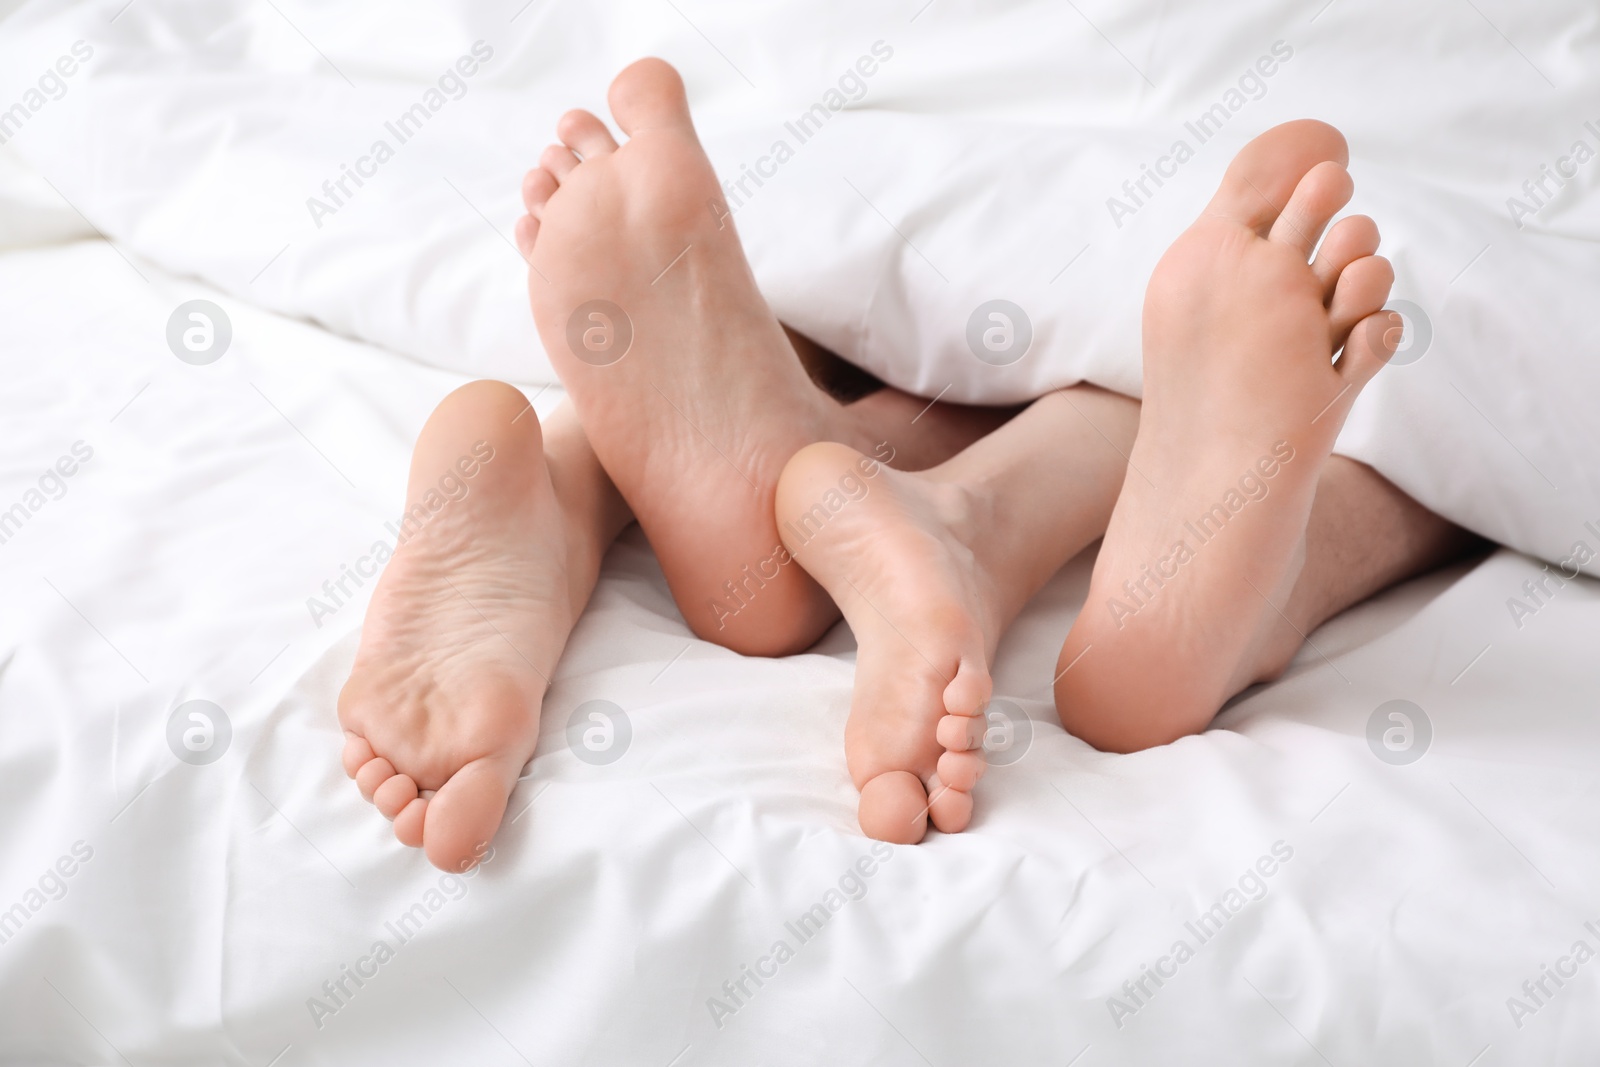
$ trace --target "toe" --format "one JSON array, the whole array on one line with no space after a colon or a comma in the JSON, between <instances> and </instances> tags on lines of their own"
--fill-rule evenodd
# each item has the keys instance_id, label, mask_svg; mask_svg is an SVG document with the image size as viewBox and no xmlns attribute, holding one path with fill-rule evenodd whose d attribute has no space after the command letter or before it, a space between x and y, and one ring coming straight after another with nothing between
<instances>
[{"instance_id":1,"label":"toe","mask_svg":"<svg viewBox=\"0 0 1600 1067\"><path fill-rule=\"evenodd\" d=\"M394 834L400 843L412 848L418 848L423 845L426 814L429 802L419 797L411 801L394 817L393 824Z\"/></svg>"},{"instance_id":2,"label":"toe","mask_svg":"<svg viewBox=\"0 0 1600 1067\"><path fill-rule=\"evenodd\" d=\"M958 751L946 751L939 759L937 766L938 780L951 788L963 791L970 791L985 772L987 765L983 752L981 749Z\"/></svg>"},{"instance_id":3,"label":"toe","mask_svg":"<svg viewBox=\"0 0 1600 1067\"><path fill-rule=\"evenodd\" d=\"M1380 310L1386 302L1394 280L1393 268L1387 259L1381 256L1369 255L1353 262L1342 271L1329 304L1329 320L1335 349L1346 343L1354 326ZM1392 354L1392 346L1387 351Z\"/></svg>"},{"instance_id":4,"label":"toe","mask_svg":"<svg viewBox=\"0 0 1600 1067\"><path fill-rule=\"evenodd\" d=\"M1343 218L1332 227L1318 251L1312 268L1322 286L1325 304L1331 300L1342 272L1355 261L1375 254L1379 246L1380 238L1377 224L1364 214Z\"/></svg>"},{"instance_id":5,"label":"toe","mask_svg":"<svg viewBox=\"0 0 1600 1067\"><path fill-rule=\"evenodd\" d=\"M498 828L521 767L504 758L485 758L468 763L443 784L429 802L423 845L429 860L439 869L459 873L470 869L479 862Z\"/></svg>"},{"instance_id":6,"label":"toe","mask_svg":"<svg viewBox=\"0 0 1600 1067\"><path fill-rule=\"evenodd\" d=\"M555 176L542 167L534 167L525 175L522 185L523 202L529 214L537 218L541 216L545 204L560 186Z\"/></svg>"},{"instance_id":7,"label":"toe","mask_svg":"<svg viewBox=\"0 0 1600 1067\"><path fill-rule=\"evenodd\" d=\"M523 215L517 221L514 228L514 236L517 247L520 253L525 260L531 256L535 245L540 225L539 221L531 215Z\"/></svg>"},{"instance_id":8,"label":"toe","mask_svg":"<svg viewBox=\"0 0 1600 1067\"><path fill-rule=\"evenodd\" d=\"M590 112L582 110L571 110L563 115L557 125L557 134L563 143L575 151L580 157L587 159L615 151L619 146L603 122Z\"/></svg>"},{"instance_id":9,"label":"toe","mask_svg":"<svg viewBox=\"0 0 1600 1067\"><path fill-rule=\"evenodd\" d=\"M980 660L964 657L961 661L955 677L946 687L943 694L943 703L948 714L961 716L979 716L992 695L992 681L987 669Z\"/></svg>"},{"instance_id":10,"label":"toe","mask_svg":"<svg viewBox=\"0 0 1600 1067\"><path fill-rule=\"evenodd\" d=\"M936 739L940 746L949 751L960 752L981 748L988 725L986 718L981 715L947 715L940 719L936 727Z\"/></svg>"},{"instance_id":11,"label":"toe","mask_svg":"<svg viewBox=\"0 0 1600 1067\"><path fill-rule=\"evenodd\" d=\"M859 823L863 832L872 838L896 844L915 844L925 836L928 820L928 796L917 776L907 771L890 771L872 778L862 787L858 812Z\"/></svg>"},{"instance_id":12,"label":"toe","mask_svg":"<svg viewBox=\"0 0 1600 1067\"><path fill-rule=\"evenodd\" d=\"M1380 311L1365 318L1352 329L1336 367L1347 383L1358 388L1364 385L1384 367L1397 349L1403 337L1404 317L1395 312Z\"/></svg>"},{"instance_id":13,"label":"toe","mask_svg":"<svg viewBox=\"0 0 1600 1067\"><path fill-rule=\"evenodd\" d=\"M372 801L377 788L395 774L394 766L387 759L380 757L375 757L364 764L356 774L356 781L362 795L367 801Z\"/></svg>"},{"instance_id":14,"label":"toe","mask_svg":"<svg viewBox=\"0 0 1600 1067\"><path fill-rule=\"evenodd\" d=\"M973 810L973 798L969 792L936 782L932 788L929 813L936 828L945 833L958 833L966 829L970 822Z\"/></svg>"},{"instance_id":15,"label":"toe","mask_svg":"<svg viewBox=\"0 0 1600 1067\"><path fill-rule=\"evenodd\" d=\"M1292 248L1307 260L1329 221L1348 202L1354 190L1353 182L1344 166L1335 161L1324 161L1311 169L1302 179L1273 224L1269 234L1269 240Z\"/></svg>"},{"instance_id":16,"label":"toe","mask_svg":"<svg viewBox=\"0 0 1600 1067\"><path fill-rule=\"evenodd\" d=\"M396 773L380 784L373 792L373 803L386 818L393 820L414 800L418 798L418 789L414 780L408 775Z\"/></svg>"},{"instance_id":17,"label":"toe","mask_svg":"<svg viewBox=\"0 0 1600 1067\"><path fill-rule=\"evenodd\" d=\"M1236 220L1265 236L1303 177L1320 163L1331 160L1342 165L1348 161L1348 150L1344 137L1333 126L1314 120L1297 120L1274 127L1251 141L1233 160L1207 210L1208 214L1219 214Z\"/></svg>"},{"instance_id":18,"label":"toe","mask_svg":"<svg viewBox=\"0 0 1600 1067\"><path fill-rule=\"evenodd\" d=\"M370 743L360 735L347 731L345 744L342 754L342 763L348 777L355 778L359 769L375 757Z\"/></svg>"},{"instance_id":19,"label":"toe","mask_svg":"<svg viewBox=\"0 0 1600 1067\"><path fill-rule=\"evenodd\" d=\"M540 168L552 175L555 180L562 181L579 165L579 159L569 147L557 144L548 146L540 155Z\"/></svg>"},{"instance_id":20,"label":"toe","mask_svg":"<svg viewBox=\"0 0 1600 1067\"><path fill-rule=\"evenodd\" d=\"M692 128L687 99L682 79L671 65L658 58L645 58L635 62L618 74L608 91L608 104L619 127L630 136L647 129L660 128Z\"/></svg>"}]
</instances>

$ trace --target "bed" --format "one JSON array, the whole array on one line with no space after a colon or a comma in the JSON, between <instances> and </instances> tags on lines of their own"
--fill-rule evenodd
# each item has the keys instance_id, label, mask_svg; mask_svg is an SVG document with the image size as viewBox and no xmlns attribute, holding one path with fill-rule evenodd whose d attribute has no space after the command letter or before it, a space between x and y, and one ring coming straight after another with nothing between
<instances>
[{"instance_id":1,"label":"bed","mask_svg":"<svg viewBox=\"0 0 1600 1067\"><path fill-rule=\"evenodd\" d=\"M307 610L396 518L411 444L434 403L475 374L513 379L545 415L562 395L517 308L521 278L502 239L515 212L513 179L569 98L592 106L616 66L652 50L686 69L720 167L734 172L880 38L896 47L858 117L846 110L737 219L780 315L871 369L925 395L1020 396L1054 373L1125 385L1130 306L1105 302L1103 328L1071 309L1145 262L1155 233L1190 209L1231 151L1207 152L1126 225L1145 225L1038 325L1040 346L1078 331L1080 354L1000 378L961 362L960 328L904 335L944 293L1009 292L969 232L918 231L942 206L972 227L1028 220L1004 194L966 206L888 184L887 143L916 168L987 152L1068 97L1052 57L1069 50L1071 87L1102 85L1071 122L1103 125L1106 174L1138 169L1165 121L1211 102L1280 37L1321 66L1388 10L1354 1L1240 9L1228 54L1190 56L1196 12L1014 4L979 22L975 6L937 2L864 17L839 8L641 5L624 18L542 4L344 15L286 4L197 8L141 1L19 13L0 25L11 101L81 38L96 52L0 151L0 301L6 442L0 461L0 1061L33 1064L691 1064L1584 1063L1600 1035L1600 726L1594 713L1600 586L1585 576L1529 593L1577 541L1600 547L1593 429L1574 422L1596 371L1517 349L1528 380L1492 390L1480 354L1508 328L1489 300L1498 287L1542 311L1527 328L1593 342L1597 162L1529 223L1541 232L1502 264L1466 224L1446 255L1422 238L1455 219L1481 220L1585 128L1575 100L1594 88L1596 13L1475 5L1391 18L1419 66L1472 67L1523 130L1504 153L1433 94L1396 109L1453 115L1430 151L1457 175L1399 222L1397 264L1436 339L1344 444L1402 482L1439 483L1433 506L1513 546L1392 590L1316 631L1283 680L1241 694L1204 734L1130 757L1098 754L1056 724L1047 683L1092 568L1092 550L1055 577L1000 645L995 690L1027 716L982 784L970 830L895 849L862 838L841 751L855 643L843 624L803 656L750 660L691 637L637 528L617 543L545 700L542 735L487 862L468 879L445 875L399 844L342 773L333 701L352 659L369 580L331 614ZM373 117L404 109L481 38L516 72L464 92L458 121L393 169L317 230L304 204ZM214 361L183 360L168 339L176 311L198 299L222 309L231 338ZM567 724L594 700L624 711L630 738L612 763L579 759ZM818 169L877 145L851 190L836 181L796 244L785 243ZM1079 244L1063 206L1026 248L1068 285ZM1375 205L1403 196L1403 160L1351 139L1380 179ZM1286 80L1249 105L1256 129L1306 103ZM1384 403L1413 416L1414 455L1385 435ZM1452 382L1479 415L1427 422ZM160 91L176 65L195 79L185 96ZM454 149L479 140L491 146L458 167Z\"/></svg>"}]
</instances>

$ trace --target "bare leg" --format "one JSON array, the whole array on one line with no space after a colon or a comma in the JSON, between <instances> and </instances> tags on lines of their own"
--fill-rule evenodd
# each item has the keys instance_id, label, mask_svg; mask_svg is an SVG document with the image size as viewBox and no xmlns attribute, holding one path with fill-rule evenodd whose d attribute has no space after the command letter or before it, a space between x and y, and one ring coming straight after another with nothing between
<instances>
[{"instance_id":1,"label":"bare leg","mask_svg":"<svg viewBox=\"0 0 1600 1067\"><path fill-rule=\"evenodd\" d=\"M1137 402L1082 385L1045 397L1008 424L949 461L919 474L884 471L840 444L815 445L796 455L784 472L778 495L780 526L795 557L837 598L859 641L857 678L845 743L852 776L862 793L860 820L865 833L901 843L921 839L929 810L940 830L959 831L971 816L970 788L981 774L982 707L989 695L988 669L999 635L1058 568L1102 534L1118 495L1139 416ZM1335 614L1390 586L1458 559L1483 542L1422 507L1363 464L1335 455L1322 467L1306 537L1305 562L1278 625L1239 673L1244 685L1279 675L1309 633Z\"/></svg>"},{"instance_id":2,"label":"bare leg","mask_svg":"<svg viewBox=\"0 0 1600 1067\"><path fill-rule=\"evenodd\" d=\"M1489 543L1423 507L1365 464L1335 454L1326 462L1319 478L1306 535L1306 562L1283 610L1286 617L1261 648L1248 682L1270 681L1281 674L1311 632L1336 615L1390 587L1483 550Z\"/></svg>"},{"instance_id":3,"label":"bare leg","mask_svg":"<svg viewBox=\"0 0 1600 1067\"><path fill-rule=\"evenodd\" d=\"M1100 435L1127 467L1073 443L1050 413L1070 394L1056 394L958 457L920 477L881 471L847 447L821 444L798 452L783 473L776 501L789 550L838 600L862 643L847 747L866 832L893 840L919 839L926 810L941 829L958 830L971 815L970 788L981 772L979 714L989 694L988 664L1000 631L1050 572L1092 537L1115 499L1087 602L1062 650L1054 687L1063 725L1097 746L1122 751L1166 742L1204 727L1226 699L1252 681L1281 671L1305 630L1379 585L1434 563L1461 543L1458 534L1355 464L1327 460L1349 405L1392 350L1394 321L1380 312L1393 274L1376 252L1377 228L1362 216L1344 220L1330 233L1314 264L1306 262L1324 227L1350 194L1342 137L1324 123L1300 122L1278 127L1249 145L1235 161L1205 216L1170 249L1152 280L1145 310L1146 401L1139 416L1113 397ZM1341 577L1350 539L1398 538ZM1313 509L1324 479L1328 499Z\"/></svg>"},{"instance_id":4,"label":"bare leg","mask_svg":"<svg viewBox=\"0 0 1600 1067\"><path fill-rule=\"evenodd\" d=\"M1333 456L1321 467L1304 542L1304 562L1287 600L1230 673L1231 680L1223 691L1223 702L1254 683L1279 678L1310 633L1334 616L1384 590L1482 550L1488 543L1426 509L1368 466L1341 456ZM1064 725L1099 747L1114 751L1128 751L1170 741L1205 728L1220 706L1158 721L1135 721L1116 707L1097 720L1062 709ZM1082 653L1086 664L1093 651Z\"/></svg>"}]
</instances>

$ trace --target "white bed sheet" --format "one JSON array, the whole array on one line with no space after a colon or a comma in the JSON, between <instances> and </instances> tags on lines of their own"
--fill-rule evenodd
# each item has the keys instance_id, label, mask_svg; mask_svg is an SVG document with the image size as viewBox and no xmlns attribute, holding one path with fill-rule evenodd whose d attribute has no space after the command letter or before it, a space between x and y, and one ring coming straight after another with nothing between
<instances>
[{"instance_id":1,"label":"white bed sheet","mask_svg":"<svg viewBox=\"0 0 1600 1067\"><path fill-rule=\"evenodd\" d=\"M1132 757L1097 754L1055 726L1046 691L1056 650L1083 596L1090 561L1072 563L1028 609L1000 649L996 690L1027 708L1036 735L1024 759L985 778L971 830L897 850L806 943L787 929L871 849L858 832L841 750L854 644L842 626L809 655L748 660L690 637L637 530L616 546L546 700L544 736L488 863L456 900L418 853L402 848L339 770L334 696L350 663L360 603L314 627L304 600L381 534L401 498L409 445L431 406L461 378L241 303L98 241L0 253L2 507L24 499L44 468L83 440L94 455L0 550L0 915L21 903L27 917L0 945L0 1062L36 1064L886 1064L1561 1064L1587 1062L1600 1035L1600 963L1590 961L1536 1010L1514 1021L1507 1002L1600 926L1593 647L1600 630L1600 590L1581 579L1516 628L1504 605L1540 567L1513 553L1401 588L1319 630L1284 680L1238 700L1208 733ZM178 363L163 340L170 309L195 296L221 303L234 323L233 348L210 367ZM561 726L588 699L614 700L632 716L635 740L620 762L597 769L572 756ZM179 763L165 741L169 712L189 698L216 701L232 722L231 747L208 767ZM1416 702L1433 724L1431 749L1410 767L1381 763L1364 738L1373 709L1396 697ZM1205 945L1185 929L1275 847L1292 855ZM1133 1015L1115 1019L1111 1000L1183 937L1197 950ZM308 1003L383 939L398 948L335 1012L317 1019ZM784 939L795 954L737 1005L723 989ZM388 928L422 903L405 945ZM714 1020L712 997L739 1010Z\"/></svg>"}]
</instances>

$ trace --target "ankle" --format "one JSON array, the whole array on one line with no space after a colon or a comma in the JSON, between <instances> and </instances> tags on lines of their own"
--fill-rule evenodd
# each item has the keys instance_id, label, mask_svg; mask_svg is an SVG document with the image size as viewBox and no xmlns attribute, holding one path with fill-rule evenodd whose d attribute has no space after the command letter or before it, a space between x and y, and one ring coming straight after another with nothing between
<instances>
[{"instance_id":1,"label":"ankle","mask_svg":"<svg viewBox=\"0 0 1600 1067\"><path fill-rule=\"evenodd\" d=\"M997 507L992 495L981 485L941 476L944 470L940 466L918 476L926 488L928 499L940 524L959 543L973 553L975 562L981 566L983 562L982 549L988 534L994 529Z\"/></svg>"}]
</instances>

